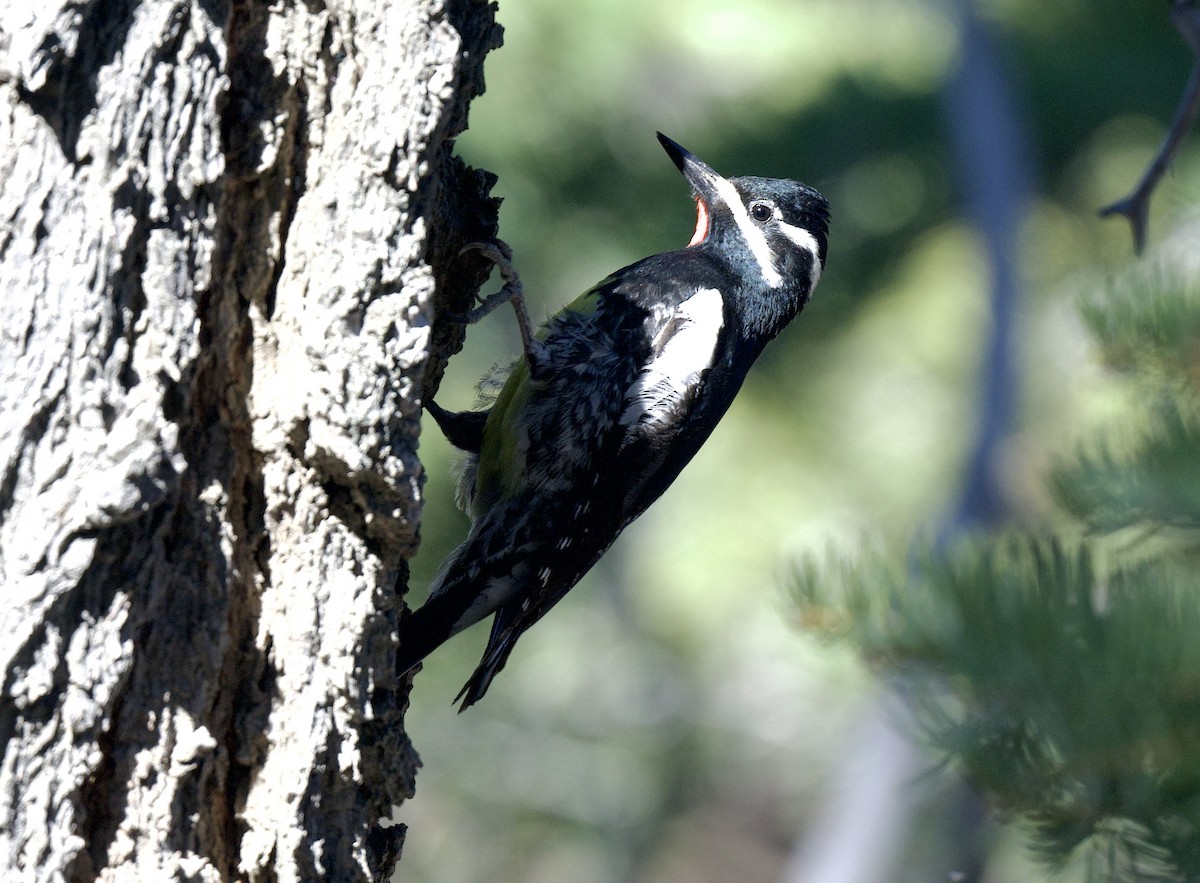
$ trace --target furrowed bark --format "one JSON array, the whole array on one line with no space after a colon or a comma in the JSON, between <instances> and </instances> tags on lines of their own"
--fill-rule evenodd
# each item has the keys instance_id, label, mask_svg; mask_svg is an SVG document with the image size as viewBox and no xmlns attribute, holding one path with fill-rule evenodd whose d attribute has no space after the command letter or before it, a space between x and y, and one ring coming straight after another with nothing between
<instances>
[{"instance_id":1,"label":"furrowed bark","mask_svg":"<svg viewBox=\"0 0 1200 883\"><path fill-rule=\"evenodd\" d=\"M403 830L380 824L413 789L417 758L402 728L408 687L395 679L397 624L420 517L419 408L463 332L436 319L443 300L465 303L487 269L455 261L462 244L496 233L490 178L453 159L451 139L465 127L467 103L482 87L482 56L500 42L491 7L475 2L280 4L171 0L47 0L36 7L0 10L0 575L5 589L0 650L0 876L14 880L346 880L386 878L398 856Z\"/></svg>"}]
</instances>

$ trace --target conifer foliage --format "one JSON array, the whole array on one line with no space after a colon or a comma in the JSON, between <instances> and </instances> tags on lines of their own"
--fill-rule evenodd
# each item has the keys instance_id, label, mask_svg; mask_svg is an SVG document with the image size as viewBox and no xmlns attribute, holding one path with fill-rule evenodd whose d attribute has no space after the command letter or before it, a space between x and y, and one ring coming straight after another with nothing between
<instances>
[{"instance_id":1,"label":"conifer foliage","mask_svg":"<svg viewBox=\"0 0 1200 883\"><path fill-rule=\"evenodd\" d=\"M1192 229L1122 277L1084 299L1080 311L1107 365L1128 375L1139 391L1129 418L1083 443L1047 477L1067 516L1054 527L1028 527L941 544L927 541L901 558L877 552L855 562L807 562L799 568L794 591L802 621L855 641L874 665L904 687L933 746L983 792L1002 817L1023 823L1035 851L1052 867L1084 854L1091 880L1200 880L1200 275L1186 251L1198 232Z\"/></svg>"}]
</instances>

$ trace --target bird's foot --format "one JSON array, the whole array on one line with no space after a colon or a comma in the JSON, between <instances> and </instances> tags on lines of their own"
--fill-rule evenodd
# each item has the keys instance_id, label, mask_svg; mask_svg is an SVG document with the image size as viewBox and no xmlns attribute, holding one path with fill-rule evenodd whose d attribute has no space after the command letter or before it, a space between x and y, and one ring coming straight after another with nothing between
<instances>
[{"instance_id":1,"label":"bird's foot","mask_svg":"<svg viewBox=\"0 0 1200 883\"><path fill-rule=\"evenodd\" d=\"M499 239L467 243L460 251L459 258L470 252L478 252L492 264L500 270L504 285L500 291L486 297L478 298L478 305L464 314L453 316L455 321L472 324L487 316L504 302L512 302L517 313L519 324L524 311L523 287L512 261L511 247ZM529 323L526 315L524 322Z\"/></svg>"},{"instance_id":2,"label":"bird's foot","mask_svg":"<svg viewBox=\"0 0 1200 883\"><path fill-rule=\"evenodd\" d=\"M545 375L546 357L544 345L535 338L525 303L522 282L512 262L511 248L499 239L469 243L460 250L459 256L471 251L477 251L499 269L504 285L498 292L480 299L478 306L461 316L452 316L455 320L467 323L475 323L489 314L500 305L507 302L512 305L515 312L530 376L537 378Z\"/></svg>"}]
</instances>

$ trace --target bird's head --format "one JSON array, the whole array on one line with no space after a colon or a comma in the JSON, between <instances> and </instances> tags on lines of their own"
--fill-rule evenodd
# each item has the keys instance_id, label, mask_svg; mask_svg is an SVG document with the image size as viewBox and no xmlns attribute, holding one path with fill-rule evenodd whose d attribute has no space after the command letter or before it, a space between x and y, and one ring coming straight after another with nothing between
<instances>
[{"instance_id":1,"label":"bird's head","mask_svg":"<svg viewBox=\"0 0 1200 883\"><path fill-rule=\"evenodd\" d=\"M689 246L706 246L722 254L749 283L797 295L802 306L819 280L827 255L829 207L823 196L811 187L791 180L754 177L725 178L677 143L658 132L660 143L695 190L698 216L696 229Z\"/></svg>"}]
</instances>

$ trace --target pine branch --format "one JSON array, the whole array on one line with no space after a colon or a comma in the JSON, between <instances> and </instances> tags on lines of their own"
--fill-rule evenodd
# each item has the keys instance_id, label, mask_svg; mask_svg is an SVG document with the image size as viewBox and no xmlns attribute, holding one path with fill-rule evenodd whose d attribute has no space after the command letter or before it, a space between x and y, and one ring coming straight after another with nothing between
<instances>
[{"instance_id":1,"label":"pine branch","mask_svg":"<svg viewBox=\"0 0 1200 883\"><path fill-rule=\"evenodd\" d=\"M1002 538L983 538L915 552L905 566L878 559L858 565L810 566L797 574L799 604L809 622L822 620L851 635L877 667L889 672L903 671L913 688L909 694L929 741L987 794L996 810L1026 821L1036 852L1050 865L1060 865L1077 853L1091 856L1097 880L1191 880L1200 875L1200 855L1189 845L1200 841L1200 710L1194 677L1200 670L1200 614L1192 567L1167 559L1101 567L1088 545L1073 547L1032 535L1012 534Z\"/></svg>"},{"instance_id":2,"label":"pine branch","mask_svg":"<svg viewBox=\"0 0 1200 883\"><path fill-rule=\"evenodd\" d=\"M1080 313L1089 331L1099 345L1106 365L1140 379L1168 394L1182 394L1194 400L1200 375L1197 371L1197 354L1200 350L1200 276L1170 251L1186 254L1192 250L1193 231L1182 231L1170 240L1176 247L1165 250L1157 261L1138 263L1128 271L1109 278L1079 300Z\"/></svg>"}]
</instances>

